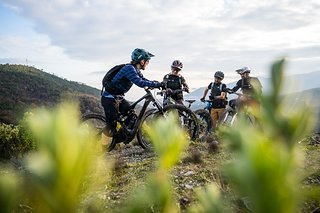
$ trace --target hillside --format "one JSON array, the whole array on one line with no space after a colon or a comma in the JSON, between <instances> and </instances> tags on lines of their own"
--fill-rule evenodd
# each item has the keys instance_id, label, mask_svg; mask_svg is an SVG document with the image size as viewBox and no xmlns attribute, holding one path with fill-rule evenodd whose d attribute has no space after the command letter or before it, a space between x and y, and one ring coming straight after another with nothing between
<instances>
[{"instance_id":1,"label":"hillside","mask_svg":"<svg viewBox=\"0 0 320 213\"><path fill-rule=\"evenodd\" d=\"M82 113L87 111L102 112L102 109L100 105L100 92L99 90L77 82L69 81L30 66L6 64L0 64L0 122L11 124L16 124L26 111L33 108L42 106L47 107L52 107L64 100L72 100L79 101L80 105L80 109Z\"/></svg>"},{"instance_id":2,"label":"hillside","mask_svg":"<svg viewBox=\"0 0 320 213\"><path fill-rule=\"evenodd\" d=\"M316 123L315 126L315 132L320 133L320 87L318 88L310 89L302 91L303 92L293 93L288 96L295 100L297 102L302 102L306 103L314 108L314 118Z\"/></svg>"}]
</instances>

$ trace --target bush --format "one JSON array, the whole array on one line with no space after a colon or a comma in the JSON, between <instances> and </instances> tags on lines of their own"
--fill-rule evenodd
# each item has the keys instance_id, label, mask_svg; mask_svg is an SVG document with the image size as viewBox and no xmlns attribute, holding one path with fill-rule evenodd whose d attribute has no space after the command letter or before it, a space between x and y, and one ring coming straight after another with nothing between
<instances>
[{"instance_id":1,"label":"bush","mask_svg":"<svg viewBox=\"0 0 320 213\"><path fill-rule=\"evenodd\" d=\"M25 116L25 117L18 126L4 124L0 124L0 159L9 159L13 157L16 157L25 153L31 150L34 150L36 146L35 141L25 122L27 116Z\"/></svg>"}]
</instances>

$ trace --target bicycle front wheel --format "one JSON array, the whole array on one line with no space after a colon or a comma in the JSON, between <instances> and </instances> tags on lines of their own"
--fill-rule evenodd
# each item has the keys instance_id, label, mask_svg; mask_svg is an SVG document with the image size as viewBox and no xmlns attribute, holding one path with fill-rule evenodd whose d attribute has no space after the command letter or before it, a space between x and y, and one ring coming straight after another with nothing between
<instances>
[{"instance_id":1,"label":"bicycle front wheel","mask_svg":"<svg viewBox=\"0 0 320 213\"><path fill-rule=\"evenodd\" d=\"M161 115L161 113L155 109L151 109L151 110L146 111L144 115L141 120L137 133L137 139L140 146L145 149L152 149L152 144L151 140L149 136L145 131L146 127L150 126L155 120L157 118Z\"/></svg>"},{"instance_id":2,"label":"bicycle front wheel","mask_svg":"<svg viewBox=\"0 0 320 213\"><path fill-rule=\"evenodd\" d=\"M176 114L178 119L178 122L188 135L189 139L194 141L195 140L198 138L199 134L199 126L197 117L194 112L190 109L182 105L173 104L175 105L171 105L164 107L163 111L164 109L165 114L172 112Z\"/></svg>"},{"instance_id":3,"label":"bicycle front wheel","mask_svg":"<svg viewBox=\"0 0 320 213\"><path fill-rule=\"evenodd\" d=\"M190 140L195 140L198 138L199 132L199 128L197 116L188 108L182 105L178 105L172 104L174 105L169 105L164 107L163 109L163 113L160 111L153 109L146 112L141 121L137 134L137 138L139 143L143 148L147 149L151 149L152 147L152 143L147 133L143 130L144 126L148 126L156 119L162 116L166 117L170 112L174 113L178 116L177 117L178 122L185 131Z\"/></svg>"},{"instance_id":4,"label":"bicycle front wheel","mask_svg":"<svg viewBox=\"0 0 320 213\"><path fill-rule=\"evenodd\" d=\"M218 125L221 126L229 126L229 127L233 126L234 123L236 119L236 115L237 113L233 112L235 111L229 110L228 109L224 111L221 116L220 120L218 121Z\"/></svg>"},{"instance_id":5,"label":"bicycle front wheel","mask_svg":"<svg viewBox=\"0 0 320 213\"><path fill-rule=\"evenodd\" d=\"M213 122L210 114L207 110L203 109L199 109L195 111L194 112L198 118L199 128L199 135L202 136L210 134L213 130Z\"/></svg>"}]
</instances>

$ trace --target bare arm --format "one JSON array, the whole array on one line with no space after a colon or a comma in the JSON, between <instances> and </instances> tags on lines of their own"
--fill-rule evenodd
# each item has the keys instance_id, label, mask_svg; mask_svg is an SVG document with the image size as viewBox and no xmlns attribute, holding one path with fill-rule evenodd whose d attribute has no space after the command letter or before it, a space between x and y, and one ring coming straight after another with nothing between
<instances>
[{"instance_id":1,"label":"bare arm","mask_svg":"<svg viewBox=\"0 0 320 213\"><path fill-rule=\"evenodd\" d=\"M185 78L181 76L182 80L182 82L181 82L183 86L183 89L187 92L189 93L189 87L186 82Z\"/></svg>"},{"instance_id":2,"label":"bare arm","mask_svg":"<svg viewBox=\"0 0 320 213\"><path fill-rule=\"evenodd\" d=\"M207 87L205 90L202 98L205 99L205 98L207 94L209 89Z\"/></svg>"}]
</instances>

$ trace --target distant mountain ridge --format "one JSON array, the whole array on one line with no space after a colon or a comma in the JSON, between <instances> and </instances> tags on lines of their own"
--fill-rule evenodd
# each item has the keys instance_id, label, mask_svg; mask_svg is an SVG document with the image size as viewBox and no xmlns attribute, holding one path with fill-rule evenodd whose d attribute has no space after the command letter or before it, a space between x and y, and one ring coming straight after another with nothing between
<instances>
[{"instance_id":1,"label":"distant mountain ridge","mask_svg":"<svg viewBox=\"0 0 320 213\"><path fill-rule=\"evenodd\" d=\"M97 89L78 82L70 81L42 71L33 67L22 65L4 64L0 64L0 122L16 124L20 120L26 110L41 106L52 107L64 100L72 100L79 101L80 105L80 110L83 112L87 111L102 112L102 109L100 105L100 91Z\"/></svg>"}]
</instances>

